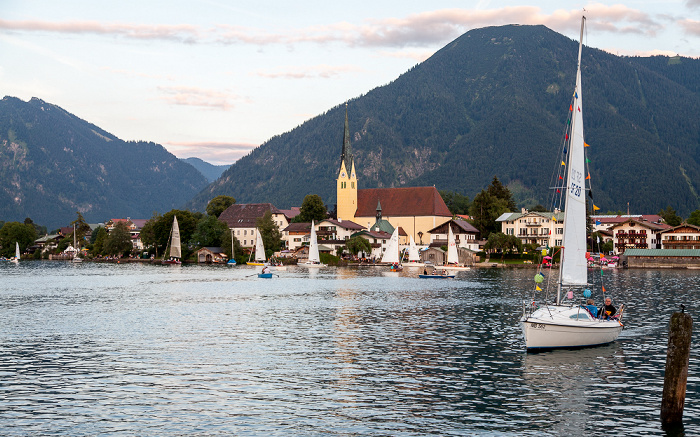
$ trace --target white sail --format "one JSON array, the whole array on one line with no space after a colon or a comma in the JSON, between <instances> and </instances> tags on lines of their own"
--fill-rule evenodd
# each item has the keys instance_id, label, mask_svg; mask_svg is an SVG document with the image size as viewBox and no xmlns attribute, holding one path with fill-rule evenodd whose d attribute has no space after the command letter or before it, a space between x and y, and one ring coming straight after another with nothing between
<instances>
[{"instance_id":1,"label":"white sail","mask_svg":"<svg viewBox=\"0 0 700 437\"><path fill-rule=\"evenodd\" d=\"M20 260L20 251L19 246L17 241L16 243L16 249L15 258L16 260Z\"/></svg>"},{"instance_id":2,"label":"white sail","mask_svg":"<svg viewBox=\"0 0 700 437\"><path fill-rule=\"evenodd\" d=\"M412 236L411 234L410 239L409 252L408 256L409 262L419 262L420 260L418 249Z\"/></svg>"},{"instance_id":3,"label":"white sail","mask_svg":"<svg viewBox=\"0 0 700 437\"><path fill-rule=\"evenodd\" d=\"M308 262L313 263L320 263L320 257L319 253L318 242L314 225L314 221L312 219L311 226L309 253Z\"/></svg>"},{"instance_id":4,"label":"white sail","mask_svg":"<svg viewBox=\"0 0 700 437\"><path fill-rule=\"evenodd\" d=\"M455 237L451 229L451 227L448 223L448 240L447 263L450 264L458 264L459 262L458 254L456 244Z\"/></svg>"},{"instance_id":5,"label":"white sail","mask_svg":"<svg viewBox=\"0 0 700 437\"><path fill-rule=\"evenodd\" d=\"M171 233L170 257L175 258L181 258L181 248L180 235L179 228L176 216L174 218Z\"/></svg>"},{"instance_id":6,"label":"white sail","mask_svg":"<svg viewBox=\"0 0 700 437\"><path fill-rule=\"evenodd\" d=\"M400 263L399 254L398 229L398 226L392 234L388 244L386 250L383 255L381 262L384 263Z\"/></svg>"},{"instance_id":7,"label":"white sail","mask_svg":"<svg viewBox=\"0 0 700 437\"><path fill-rule=\"evenodd\" d=\"M586 218L585 185L586 175L584 159L584 139L582 109L581 66L581 55L582 45L580 42L578 56L578 65L576 79L576 86L572 108L573 112L570 136L567 167L565 215L564 219L563 254L561 265L561 282L562 286L585 285L587 281L586 238Z\"/></svg>"},{"instance_id":8,"label":"white sail","mask_svg":"<svg viewBox=\"0 0 700 437\"><path fill-rule=\"evenodd\" d=\"M255 261L258 262L265 262L266 260L265 251L262 239L262 236L259 229L256 228L256 240L255 257Z\"/></svg>"}]
</instances>

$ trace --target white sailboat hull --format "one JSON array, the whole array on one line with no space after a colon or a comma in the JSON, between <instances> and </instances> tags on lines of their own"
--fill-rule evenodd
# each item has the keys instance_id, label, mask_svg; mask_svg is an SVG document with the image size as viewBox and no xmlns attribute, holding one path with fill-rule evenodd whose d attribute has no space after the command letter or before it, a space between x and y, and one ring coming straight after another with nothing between
<instances>
[{"instance_id":1,"label":"white sailboat hull","mask_svg":"<svg viewBox=\"0 0 700 437\"><path fill-rule=\"evenodd\" d=\"M440 266L440 268L447 270L452 270L461 271L470 270L471 268L472 267L465 266L445 265L444 266Z\"/></svg>"},{"instance_id":2,"label":"white sailboat hull","mask_svg":"<svg viewBox=\"0 0 700 437\"><path fill-rule=\"evenodd\" d=\"M617 339L623 328L622 323L616 320L603 320L590 317L585 309L574 306L549 306L538 309L530 315L522 317L521 322L527 349L544 349L589 347L611 343Z\"/></svg>"},{"instance_id":3,"label":"white sailboat hull","mask_svg":"<svg viewBox=\"0 0 700 437\"><path fill-rule=\"evenodd\" d=\"M298 264L299 266L308 267L316 267L320 268L323 267L327 267L327 264L320 263L307 262Z\"/></svg>"}]
</instances>

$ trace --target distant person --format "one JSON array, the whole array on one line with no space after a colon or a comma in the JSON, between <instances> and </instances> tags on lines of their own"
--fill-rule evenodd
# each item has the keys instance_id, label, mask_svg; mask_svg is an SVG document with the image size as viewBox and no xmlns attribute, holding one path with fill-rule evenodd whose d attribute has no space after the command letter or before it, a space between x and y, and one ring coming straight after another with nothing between
<instances>
[{"instance_id":1,"label":"distant person","mask_svg":"<svg viewBox=\"0 0 700 437\"><path fill-rule=\"evenodd\" d=\"M594 318L597 317L598 309L595 305L594 300L592 299L588 299L586 303L586 307L590 313Z\"/></svg>"},{"instance_id":2,"label":"distant person","mask_svg":"<svg viewBox=\"0 0 700 437\"><path fill-rule=\"evenodd\" d=\"M599 318L608 319L612 318L616 313L617 312L616 307L612 305L611 297L610 299L609 297L605 299L605 305L599 310L598 315Z\"/></svg>"}]
</instances>

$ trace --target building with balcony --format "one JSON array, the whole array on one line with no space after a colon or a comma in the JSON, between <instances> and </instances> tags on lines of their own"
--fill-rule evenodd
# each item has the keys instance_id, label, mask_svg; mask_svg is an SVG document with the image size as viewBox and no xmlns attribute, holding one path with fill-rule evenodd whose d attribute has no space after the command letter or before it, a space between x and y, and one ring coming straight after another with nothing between
<instances>
[{"instance_id":1,"label":"building with balcony","mask_svg":"<svg viewBox=\"0 0 700 437\"><path fill-rule=\"evenodd\" d=\"M661 243L662 249L700 249L700 227L684 223L681 225L667 229L661 232Z\"/></svg>"},{"instance_id":2,"label":"building with balcony","mask_svg":"<svg viewBox=\"0 0 700 437\"><path fill-rule=\"evenodd\" d=\"M532 244L547 247L561 246L563 238L563 225L564 213L556 208L554 212L530 212L523 208L520 213L503 213L496 221L501 223L502 228L501 232L507 235L514 235L518 237L523 244Z\"/></svg>"},{"instance_id":3,"label":"building with balcony","mask_svg":"<svg viewBox=\"0 0 700 437\"><path fill-rule=\"evenodd\" d=\"M624 254L627 249L661 249L661 233L665 230L670 228L670 226L662 223L655 223L644 221L635 220L630 218L624 222L613 225L609 228L613 233L613 250L614 254L619 255Z\"/></svg>"}]
</instances>

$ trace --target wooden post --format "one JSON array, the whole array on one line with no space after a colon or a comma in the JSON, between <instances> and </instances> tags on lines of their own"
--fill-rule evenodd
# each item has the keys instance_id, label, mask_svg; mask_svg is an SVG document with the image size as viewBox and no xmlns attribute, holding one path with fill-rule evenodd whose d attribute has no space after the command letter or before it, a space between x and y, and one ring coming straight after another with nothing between
<instances>
[{"instance_id":1,"label":"wooden post","mask_svg":"<svg viewBox=\"0 0 700 437\"><path fill-rule=\"evenodd\" d=\"M692 326L692 319L689 315L684 313L684 306L681 305L682 312L677 312L672 315L669 327L669 337L661 410L661 419L663 424L672 424L682 422L682 418L686 393Z\"/></svg>"}]
</instances>

